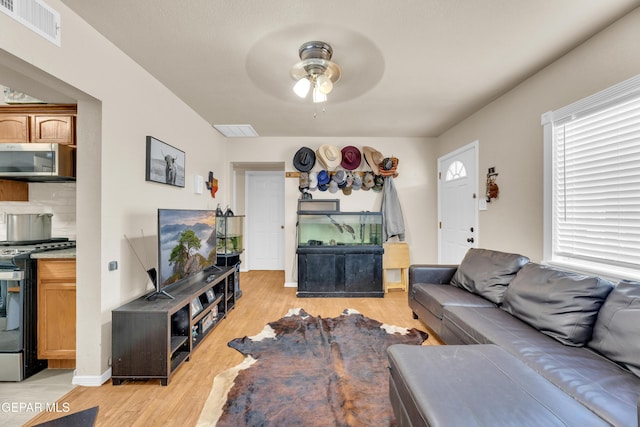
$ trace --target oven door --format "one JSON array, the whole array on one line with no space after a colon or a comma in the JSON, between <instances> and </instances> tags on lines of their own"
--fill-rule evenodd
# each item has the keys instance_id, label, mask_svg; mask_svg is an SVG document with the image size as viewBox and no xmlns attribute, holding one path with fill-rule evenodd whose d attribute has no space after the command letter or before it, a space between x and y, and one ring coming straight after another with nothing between
<instances>
[{"instance_id":1,"label":"oven door","mask_svg":"<svg viewBox=\"0 0 640 427\"><path fill-rule=\"evenodd\" d=\"M23 379L24 373L23 369L24 363L23 309L24 303L22 290L24 286L24 272L20 271L12 271L0 270L0 381L19 381Z\"/></svg>"},{"instance_id":2,"label":"oven door","mask_svg":"<svg viewBox=\"0 0 640 427\"><path fill-rule=\"evenodd\" d=\"M14 352L23 350L23 343L22 336L23 296L22 292L24 273L21 271L0 271L0 297L2 303L0 307L0 352Z\"/></svg>"}]
</instances>

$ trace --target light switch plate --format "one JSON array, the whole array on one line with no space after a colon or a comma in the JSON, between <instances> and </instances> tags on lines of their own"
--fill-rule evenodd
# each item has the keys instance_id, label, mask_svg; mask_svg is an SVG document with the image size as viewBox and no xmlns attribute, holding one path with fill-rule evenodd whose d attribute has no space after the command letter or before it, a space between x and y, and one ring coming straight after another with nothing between
<instances>
[{"instance_id":1,"label":"light switch plate","mask_svg":"<svg viewBox=\"0 0 640 427\"><path fill-rule=\"evenodd\" d=\"M202 194L204 190L203 191L204 183L204 177L200 175L195 175L194 178L194 193L197 194Z\"/></svg>"},{"instance_id":2,"label":"light switch plate","mask_svg":"<svg viewBox=\"0 0 640 427\"><path fill-rule=\"evenodd\" d=\"M482 198L479 201L479 209L480 211L484 211L488 210L488 205L486 199Z\"/></svg>"}]
</instances>

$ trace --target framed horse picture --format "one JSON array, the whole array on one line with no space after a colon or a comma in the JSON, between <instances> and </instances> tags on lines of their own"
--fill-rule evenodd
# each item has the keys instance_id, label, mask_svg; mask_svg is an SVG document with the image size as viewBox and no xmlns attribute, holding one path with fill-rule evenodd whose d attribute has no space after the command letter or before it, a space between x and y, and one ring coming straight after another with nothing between
<instances>
[{"instance_id":1,"label":"framed horse picture","mask_svg":"<svg viewBox=\"0 0 640 427\"><path fill-rule=\"evenodd\" d=\"M146 136L146 180L180 187L185 187L185 153L182 151L170 145L151 136Z\"/></svg>"}]
</instances>

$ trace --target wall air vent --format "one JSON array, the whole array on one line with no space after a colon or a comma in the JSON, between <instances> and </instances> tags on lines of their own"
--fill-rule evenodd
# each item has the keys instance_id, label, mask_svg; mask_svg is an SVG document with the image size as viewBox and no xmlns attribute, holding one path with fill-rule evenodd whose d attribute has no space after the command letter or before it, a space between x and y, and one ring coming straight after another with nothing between
<instances>
[{"instance_id":1,"label":"wall air vent","mask_svg":"<svg viewBox=\"0 0 640 427\"><path fill-rule=\"evenodd\" d=\"M22 24L51 42L58 46L61 46L61 21L59 12L53 9L41 0L0 0L0 10Z\"/></svg>"}]
</instances>

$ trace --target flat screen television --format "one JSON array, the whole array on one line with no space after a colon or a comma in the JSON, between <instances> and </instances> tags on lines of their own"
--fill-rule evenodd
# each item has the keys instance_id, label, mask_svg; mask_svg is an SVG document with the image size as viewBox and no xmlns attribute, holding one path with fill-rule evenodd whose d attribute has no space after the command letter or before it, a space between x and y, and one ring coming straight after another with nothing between
<instances>
[{"instance_id":1,"label":"flat screen television","mask_svg":"<svg viewBox=\"0 0 640 427\"><path fill-rule=\"evenodd\" d=\"M163 288L215 265L216 261L216 210L162 209L158 209L158 274L156 292L160 293Z\"/></svg>"}]
</instances>

